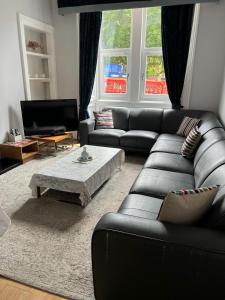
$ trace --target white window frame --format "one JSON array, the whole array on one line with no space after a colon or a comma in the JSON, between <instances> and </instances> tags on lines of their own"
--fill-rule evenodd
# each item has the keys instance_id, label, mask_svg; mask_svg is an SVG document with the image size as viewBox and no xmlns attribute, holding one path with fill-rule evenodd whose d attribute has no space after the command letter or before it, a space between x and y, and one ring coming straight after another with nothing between
<instances>
[{"instance_id":1,"label":"white window frame","mask_svg":"<svg viewBox=\"0 0 225 300\"><path fill-rule=\"evenodd\" d=\"M132 52L133 30L133 21L134 17L133 14L133 10L131 10L131 22L130 43L130 48L120 48L108 49L104 49L102 45L102 36L100 35L99 49L98 56L98 67L96 71L97 74L98 72L98 97L101 101L103 99L108 101L115 100L125 101L125 102L129 101L130 95L130 82L131 66L132 58L131 60ZM126 56L127 58L127 93L125 94L114 94L104 93L104 57L106 56Z\"/></svg>"},{"instance_id":2,"label":"white window frame","mask_svg":"<svg viewBox=\"0 0 225 300\"><path fill-rule=\"evenodd\" d=\"M146 75L145 72L146 58L150 55L162 55L162 48L145 48L147 15L147 9L138 8L132 10L131 40L130 49L102 49L100 41L100 44L98 58L98 63L96 72L95 91L93 94L92 101L95 102L95 110L105 106L115 106L138 107L146 107L171 108L171 103L168 95L145 95L145 79ZM100 64L102 64L102 56L107 55L113 56L115 55L128 56L128 92L126 95L122 94L106 94L102 93L102 83L105 81L101 81L100 77L104 77L104 72L100 73ZM193 69L194 54L197 36L199 11L201 5L197 5L196 9L197 13L195 13L195 22L193 28L191 46L191 53L189 54L189 58L182 102L186 102L186 107L188 107L192 80L191 80Z\"/></svg>"},{"instance_id":3,"label":"white window frame","mask_svg":"<svg viewBox=\"0 0 225 300\"><path fill-rule=\"evenodd\" d=\"M143 10L143 14L142 19L143 17L142 30L142 47L141 52L142 50L141 59L141 81L140 100L143 101L148 101L157 102L163 105L164 103L165 105L171 102L168 95L154 94L148 94L150 95L145 94L146 73L146 67L147 57L150 56L162 56L162 47L156 47L146 48L146 40L147 20L147 8L146 8L144 9Z\"/></svg>"}]
</instances>

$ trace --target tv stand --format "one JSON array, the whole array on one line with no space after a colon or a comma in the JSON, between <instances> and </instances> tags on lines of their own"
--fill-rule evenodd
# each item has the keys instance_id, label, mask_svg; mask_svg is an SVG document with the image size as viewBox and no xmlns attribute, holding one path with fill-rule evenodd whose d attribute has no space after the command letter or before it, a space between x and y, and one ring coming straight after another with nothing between
<instances>
[{"instance_id":1,"label":"tv stand","mask_svg":"<svg viewBox=\"0 0 225 300\"><path fill-rule=\"evenodd\" d=\"M56 134L52 134L54 135L49 134L43 135L39 135L39 138L44 138L51 137L49 138L53 137L58 136L56 137L61 136L67 135L67 133L63 132L64 133ZM33 138L33 136L30 137Z\"/></svg>"},{"instance_id":2,"label":"tv stand","mask_svg":"<svg viewBox=\"0 0 225 300\"><path fill-rule=\"evenodd\" d=\"M67 139L70 139L72 148L74 144L74 141L72 132L65 132L64 134L56 136L32 136L31 139L36 141L40 144L47 144L49 146L54 145L55 152L57 152L58 148L58 143Z\"/></svg>"}]
</instances>

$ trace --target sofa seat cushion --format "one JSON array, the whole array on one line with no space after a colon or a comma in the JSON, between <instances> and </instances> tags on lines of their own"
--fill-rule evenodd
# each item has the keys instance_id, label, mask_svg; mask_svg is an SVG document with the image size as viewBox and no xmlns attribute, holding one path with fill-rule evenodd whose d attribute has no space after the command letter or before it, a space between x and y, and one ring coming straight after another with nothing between
<instances>
[{"instance_id":1,"label":"sofa seat cushion","mask_svg":"<svg viewBox=\"0 0 225 300\"><path fill-rule=\"evenodd\" d=\"M156 220L160 210L163 200L156 198L146 196L137 194L129 194L125 199L120 208L118 212L122 214L132 215L133 216L145 218L153 220Z\"/></svg>"},{"instance_id":2,"label":"sofa seat cushion","mask_svg":"<svg viewBox=\"0 0 225 300\"><path fill-rule=\"evenodd\" d=\"M136 130L130 130L121 136L120 141L120 145L123 147L140 148L151 149L155 142L158 136L158 133L152 131Z\"/></svg>"},{"instance_id":3,"label":"sofa seat cushion","mask_svg":"<svg viewBox=\"0 0 225 300\"><path fill-rule=\"evenodd\" d=\"M159 139L161 140L157 140L153 147L152 146L151 153L158 152L164 152L168 153L181 154L181 150L183 143L184 142L171 140L167 140Z\"/></svg>"},{"instance_id":4,"label":"sofa seat cushion","mask_svg":"<svg viewBox=\"0 0 225 300\"><path fill-rule=\"evenodd\" d=\"M117 129L97 129L99 130L95 130L90 133L88 139L89 137L89 144L96 145L102 145L119 147L120 144L119 143L120 138L124 133L125 135L125 131Z\"/></svg>"},{"instance_id":5,"label":"sofa seat cushion","mask_svg":"<svg viewBox=\"0 0 225 300\"><path fill-rule=\"evenodd\" d=\"M140 194L157 198L164 199L168 192L176 190L187 189L194 189L194 178L192 175L188 174L172 172L164 170L152 169L147 168L142 170L140 174L137 178L132 187L130 191L131 194Z\"/></svg>"},{"instance_id":6,"label":"sofa seat cushion","mask_svg":"<svg viewBox=\"0 0 225 300\"><path fill-rule=\"evenodd\" d=\"M162 133L164 134L160 134L158 138L158 140L169 140L183 143L185 139L184 137L176 135L177 134L170 134Z\"/></svg>"},{"instance_id":7,"label":"sofa seat cushion","mask_svg":"<svg viewBox=\"0 0 225 300\"><path fill-rule=\"evenodd\" d=\"M192 161L185 158L181 155L179 154L169 153L157 152L153 152L149 157L146 162L144 166L144 168L148 168L165 170L173 172L177 172L184 173L192 175L194 174L194 170Z\"/></svg>"}]
</instances>

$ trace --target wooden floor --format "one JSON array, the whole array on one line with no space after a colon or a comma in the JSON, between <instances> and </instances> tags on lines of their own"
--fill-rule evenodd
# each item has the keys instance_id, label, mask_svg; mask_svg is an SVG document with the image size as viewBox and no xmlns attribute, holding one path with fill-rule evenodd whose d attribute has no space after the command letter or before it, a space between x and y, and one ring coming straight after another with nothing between
<instances>
[{"instance_id":1,"label":"wooden floor","mask_svg":"<svg viewBox=\"0 0 225 300\"><path fill-rule=\"evenodd\" d=\"M23 285L10 280L0 277L0 300L65 300L65 298L62 298L36 289Z\"/></svg>"}]
</instances>

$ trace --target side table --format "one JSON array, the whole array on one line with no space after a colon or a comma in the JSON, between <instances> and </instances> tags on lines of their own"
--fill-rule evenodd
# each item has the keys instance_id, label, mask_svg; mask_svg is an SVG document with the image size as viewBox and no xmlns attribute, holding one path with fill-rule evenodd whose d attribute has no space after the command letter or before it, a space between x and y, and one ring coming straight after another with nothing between
<instances>
[{"instance_id":1,"label":"side table","mask_svg":"<svg viewBox=\"0 0 225 300\"><path fill-rule=\"evenodd\" d=\"M2 144L0 144L0 153L2 157L7 158L14 159L20 161L24 163L34 158L38 153L38 143L39 142L26 139L16 142L9 142Z\"/></svg>"}]
</instances>

